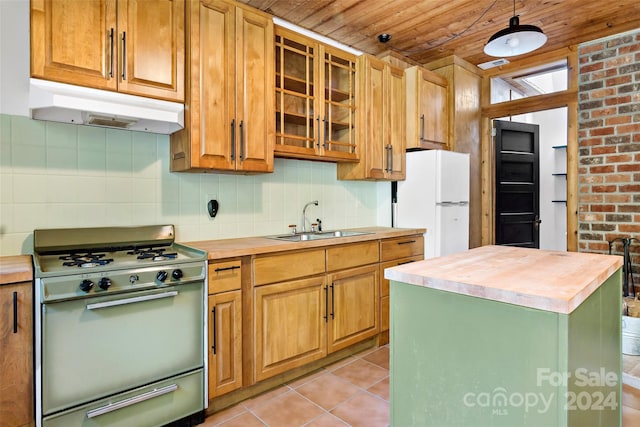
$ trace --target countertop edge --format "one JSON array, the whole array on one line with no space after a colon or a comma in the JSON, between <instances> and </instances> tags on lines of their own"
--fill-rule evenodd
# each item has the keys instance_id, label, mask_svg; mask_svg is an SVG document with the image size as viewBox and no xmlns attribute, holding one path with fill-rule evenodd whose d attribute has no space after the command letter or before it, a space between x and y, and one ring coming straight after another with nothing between
<instances>
[{"instance_id":1,"label":"countertop edge","mask_svg":"<svg viewBox=\"0 0 640 427\"><path fill-rule=\"evenodd\" d=\"M364 227L343 229L347 231L354 231L370 233L356 236L341 237L301 242L291 242L275 240L265 236L183 242L179 243L208 252L208 260L215 260L229 258L308 249L354 243L391 238L398 238L425 233L427 229L421 228Z\"/></svg>"},{"instance_id":2,"label":"countertop edge","mask_svg":"<svg viewBox=\"0 0 640 427\"><path fill-rule=\"evenodd\" d=\"M33 264L31 255L18 255L14 256L8 256L0 257L0 285L6 285L24 282L31 282L33 279Z\"/></svg>"},{"instance_id":3,"label":"countertop edge","mask_svg":"<svg viewBox=\"0 0 640 427\"><path fill-rule=\"evenodd\" d=\"M474 283L468 283L440 277L429 276L430 272L419 273L402 271L402 266L384 270L384 277L392 281L405 283L411 285L476 297L535 309L563 314L570 314L601 286L609 277L622 267L622 258L612 256L609 262L588 280L578 284L579 289L572 295L562 296L538 295ZM416 268L415 262L412 267Z\"/></svg>"}]
</instances>

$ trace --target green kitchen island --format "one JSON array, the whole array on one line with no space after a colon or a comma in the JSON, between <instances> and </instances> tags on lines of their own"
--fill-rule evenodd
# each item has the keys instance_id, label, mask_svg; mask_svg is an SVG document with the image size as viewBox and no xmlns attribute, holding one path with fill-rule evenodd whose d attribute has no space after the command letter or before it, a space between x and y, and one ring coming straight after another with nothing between
<instances>
[{"instance_id":1,"label":"green kitchen island","mask_svg":"<svg viewBox=\"0 0 640 427\"><path fill-rule=\"evenodd\" d=\"M621 257L584 253L559 252L500 246L485 246L452 255L402 265L385 270L385 277L390 279L390 398L392 427L525 427L612 427L621 425Z\"/></svg>"}]
</instances>

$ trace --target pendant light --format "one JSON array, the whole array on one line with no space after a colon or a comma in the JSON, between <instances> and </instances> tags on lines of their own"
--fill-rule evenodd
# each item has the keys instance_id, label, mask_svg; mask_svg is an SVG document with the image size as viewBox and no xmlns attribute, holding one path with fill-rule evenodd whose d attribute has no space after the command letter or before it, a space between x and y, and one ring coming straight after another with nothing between
<instances>
[{"instance_id":1,"label":"pendant light","mask_svg":"<svg viewBox=\"0 0 640 427\"><path fill-rule=\"evenodd\" d=\"M496 32L489 40L484 49L485 54L496 57L506 57L519 55L531 52L544 45L547 39L546 36L539 27L532 25L519 25L519 18L515 13L515 0L514 1L514 9L513 16L509 21L509 27Z\"/></svg>"}]
</instances>

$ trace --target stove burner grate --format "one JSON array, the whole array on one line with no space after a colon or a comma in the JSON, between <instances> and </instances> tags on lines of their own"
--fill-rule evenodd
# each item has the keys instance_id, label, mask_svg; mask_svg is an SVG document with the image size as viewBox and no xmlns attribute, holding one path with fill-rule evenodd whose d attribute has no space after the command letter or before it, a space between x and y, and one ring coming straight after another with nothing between
<instances>
[{"instance_id":1,"label":"stove burner grate","mask_svg":"<svg viewBox=\"0 0 640 427\"><path fill-rule=\"evenodd\" d=\"M114 261L110 258L104 258L106 254L102 253L94 253L88 252L86 253L73 253L66 255L60 256L59 259L63 261L62 265L72 267L76 266L77 267L86 268L99 266L106 265Z\"/></svg>"},{"instance_id":2,"label":"stove burner grate","mask_svg":"<svg viewBox=\"0 0 640 427\"><path fill-rule=\"evenodd\" d=\"M126 253L132 255L137 255L137 259L144 260L160 261L172 259L176 259L178 254L175 252L164 252L167 250L164 248L156 248L151 247L147 248L138 248L134 250Z\"/></svg>"}]
</instances>

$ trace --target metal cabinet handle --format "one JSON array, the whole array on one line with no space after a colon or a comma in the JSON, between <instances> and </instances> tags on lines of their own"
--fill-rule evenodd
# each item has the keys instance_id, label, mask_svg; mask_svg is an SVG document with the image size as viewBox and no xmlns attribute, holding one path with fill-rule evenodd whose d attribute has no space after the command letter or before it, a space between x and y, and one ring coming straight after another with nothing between
<instances>
[{"instance_id":1,"label":"metal cabinet handle","mask_svg":"<svg viewBox=\"0 0 640 427\"><path fill-rule=\"evenodd\" d=\"M331 289L331 318L334 319L335 317L335 295L334 297L335 291L334 285L333 283L330 285Z\"/></svg>"},{"instance_id":2,"label":"metal cabinet handle","mask_svg":"<svg viewBox=\"0 0 640 427\"><path fill-rule=\"evenodd\" d=\"M396 244L401 245L414 243L417 241L415 240L411 240L409 241L399 242Z\"/></svg>"},{"instance_id":3,"label":"metal cabinet handle","mask_svg":"<svg viewBox=\"0 0 640 427\"><path fill-rule=\"evenodd\" d=\"M235 160L235 119L232 119L231 126L231 160Z\"/></svg>"},{"instance_id":4,"label":"metal cabinet handle","mask_svg":"<svg viewBox=\"0 0 640 427\"><path fill-rule=\"evenodd\" d=\"M244 143L245 145L244 136L244 125L243 120L241 120L239 125L240 135L239 141L240 147L240 155L239 159L242 161L244 158Z\"/></svg>"},{"instance_id":5,"label":"metal cabinet handle","mask_svg":"<svg viewBox=\"0 0 640 427\"><path fill-rule=\"evenodd\" d=\"M324 316L325 322L328 322L328 285L325 285L324 289L325 293L325 314Z\"/></svg>"},{"instance_id":6,"label":"metal cabinet handle","mask_svg":"<svg viewBox=\"0 0 640 427\"><path fill-rule=\"evenodd\" d=\"M114 42L115 44L114 35L114 28L111 28L109 38L110 36L110 68L109 75L112 79L114 75Z\"/></svg>"},{"instance_id":7,"label":"metal cabinet handle","mask_svg":"<svg viewBox=\"0 0 640 427\"><path fill-rule=\"evenodd\" d=\"M217 332L216 309L216 307L213 307L212 312L212 325L213 329L212 346L212 352L215 356L216 352Z\"/></svg>"},{"instance_id":8,"label":"metal cabinet handle","mask_svg":"<svg viewBox=\"0 0 640 427\"><path fill-rule=\"evenodd\" d=\"M326 151L328 148L327 136L328 132L329 125L327 120L325 115L325 117L323 120L324 127L324 131L323 146Z\"/></svg>"},{"instance_id":9,"label":"metal cabinet handle","mask_svg":"<svg viewBox=\"0 0 640 427\"><path fill-rule=\"evenodd\" d=\"M388 145L385 145L385 163L384 168L385 172L388 172L389 170L389 156Z\"/></svg>"},{"instance_id":10,"label":"metal cabinet handle","mask_svg":"<svg viewBox=\"0 0 640 427\"><path fill-rule=\"evenodd\" d=\"M14 291L13 294L13 332L15 335L18 331L18 304L17 291Z\"/></svg>"},{"instance_id":11,"label":"metal cabinet handle","mask_svg":"<svg viewBox=\"0 0 640 427\"><path fill-rule=\"evenodd\" d=\"M319 149L320 146L320 140L321 136L320 129L320 118L318 115L316 120L317 122L317 140L316 144Z\"/></svg>"},{"instance_id":12,"label":"metal cabinet handle","mask_svg":"<svg viewBox=\"0 0 640 427\"><path fill-rule=\"evenodd\" d=\"M93 418L139 403L176 391L178 387L176 383L171 385L150 391L131 398L126 399L115 403L111 403L87 412L87 418Z\"/></svg>"},{"instance_id":13,"label":"metal cabinet handle","mask_svg":"<svg viewBox=\"0 0 640 427\"><path fill-rule=\"evenodd\" d=\"M232 266L228 267L218 268L214 269L214 272L218 272L230 270L238 269L242 268L239 266Z\"/></svg>"},{"instance_id":14,"label":"metal cabinet handle","mask_svg":"<svg viewBox=\"0 0 640 427\"><path fill-rule=\"evenodd\" d=\"M150 301L154 300L174 297L178 295L178 291L171 291L166 293L146 295L130 298L108 301L93 304L89 304L85 307L89 310L92 310L117 306L134 303Z\"/></svg>"},{"instance_id":15,"label":"metal cabinet handle","mask_svg":"<svg viewBox=\"0 0 640 427\"><path fill-rule=\"evenodd\" d=\"M421 125L421 133L420 140L423 141L424 141L425 137L425 117L423 113L420 117Z\"/></svg>"},{"instance_id":16,"label":"metal cabinet handle","mask_svg":"<svg viewBox=\"0 0 640 427\"><path fill-rule=\"evenodd\" d=\"M122 39L122 81L126 80L126 62L127 58L126 51L126 32L123 32Z\"/></svg>"}]
</instances>

